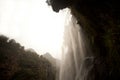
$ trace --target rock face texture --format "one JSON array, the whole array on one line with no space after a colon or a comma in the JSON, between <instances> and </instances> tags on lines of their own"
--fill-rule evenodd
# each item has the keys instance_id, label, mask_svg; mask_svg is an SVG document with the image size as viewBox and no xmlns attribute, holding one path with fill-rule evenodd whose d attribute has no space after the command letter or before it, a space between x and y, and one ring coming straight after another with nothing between
<instances>
[{"instance_id":1,"label":"rock face texture","mask_svg":"<svg viewBox=\"0 0 120 80\"><path fill-rule=\"evenodd\" d=\"M118 0L51 0L47 2L50 2L51 4L50 5L52 6L53 10L57 12L61 9L69 7L67 8L71 9L72 16L73 15L74 15L78 21L78 25L79 23L86 34L90 42L90 46L93 52L94 58L95 56L94 62L94 66L92 70L90 71L86 80L120 80L120 2L119 4Z\"/></svg>"}]
</instances>

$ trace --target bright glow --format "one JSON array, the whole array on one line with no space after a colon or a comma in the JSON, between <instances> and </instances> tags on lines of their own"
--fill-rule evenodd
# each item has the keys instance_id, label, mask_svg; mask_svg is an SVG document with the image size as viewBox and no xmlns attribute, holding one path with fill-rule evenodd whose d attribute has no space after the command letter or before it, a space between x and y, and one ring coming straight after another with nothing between
<instances>
[{"instance_id":1,"label":"bright glow","mask_svg":"<svg viewBox=\"0 0 120 80\"><path fill-rule=\"evenodd\" d=\"M27 48L33 48L37 53L42 54L46 52L50 52L54 57L59 58L61 57L60 50L61 49L64 27L65 15L62 13L66 13L64 11L59 13L56 13L52 11L51 7L50 7L46 4L45 0L0 0L0 34L3 34L11 38L13 38L18 42L20 43Z\"/></svg>"}]
</instances>

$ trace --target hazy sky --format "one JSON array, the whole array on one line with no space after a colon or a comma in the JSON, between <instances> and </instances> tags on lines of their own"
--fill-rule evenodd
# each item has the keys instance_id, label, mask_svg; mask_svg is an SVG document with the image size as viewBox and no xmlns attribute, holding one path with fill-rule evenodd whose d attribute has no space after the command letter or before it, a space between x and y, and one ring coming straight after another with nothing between
<instances>
[{"instance_id":1,"label":"hazy sky","mask_svg":"<svg viewBox=\"0 0 120 80\"><path fill-rule=\"evenodd\" d=\"M51 7L48 7L48 6L45 1L46 0L0 0L0 34L3 34L9 37L14 39L26 48L33 48L37 53L42 54L46 52L50 52L54 57L59 58L61 57L60 51L63 39L64 24L65 20L65 10L64 12L56 13L52 11Z\"/></svg>"}]
</instances>

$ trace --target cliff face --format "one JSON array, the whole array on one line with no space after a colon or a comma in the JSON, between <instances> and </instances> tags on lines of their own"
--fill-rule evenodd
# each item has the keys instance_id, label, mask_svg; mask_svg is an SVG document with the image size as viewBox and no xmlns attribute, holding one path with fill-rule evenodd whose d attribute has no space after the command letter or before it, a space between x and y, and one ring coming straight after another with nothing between
<instances>
[{"instance_id":1,"label":"cliff face","mask_svg":"<svg viewBox=\"0 0 120 80\"><path fill-rule=\"evenodd\" d=\"M80 24L87 36L90 41L90 44L93 52L94 58L95 56L94 62L94 66L93 68L88 75L88 76L87 80L119 80L120 78L120 5L118 1L116 0L69 0L64 0L60 3L57 3L58 4L62 6L53 5L51 4L53 8L53 10L58 12L59 10L67 7L71 9L72 13L76 18L78 20L78 24ZM56 2L53 4L56 4L57 1L60 1L58 0L51 0L51 2ZM69 4L66 4L67 3Z\"/></svg>"}]
</instances>

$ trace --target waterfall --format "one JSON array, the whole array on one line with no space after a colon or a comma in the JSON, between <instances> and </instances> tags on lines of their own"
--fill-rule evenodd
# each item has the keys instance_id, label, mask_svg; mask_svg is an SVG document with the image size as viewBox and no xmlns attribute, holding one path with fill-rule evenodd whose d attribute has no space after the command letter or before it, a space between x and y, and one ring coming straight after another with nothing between
<instances>
[{"instance_id":1,"label":"waterfall","mask_svg":"<svg viewBox=\"0 0 120 80\"><path fill-rule=\"evenodd\" d=\"M84 32L83 32L81 27L77 24L77 19L76 21L75 17L70 14L70 10L68 14L67 21L64 23L66 24L65 27L64 36L64 40L62 50L62 60L61 64L60 73L59 80L87 80L87 75L88 77L89 73L93 66L93 62L94 58L93 59L92 52L90 50L89 45L87 40L88 40L85 35Z\"/></svg>"}]
</instances>

